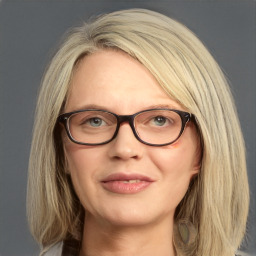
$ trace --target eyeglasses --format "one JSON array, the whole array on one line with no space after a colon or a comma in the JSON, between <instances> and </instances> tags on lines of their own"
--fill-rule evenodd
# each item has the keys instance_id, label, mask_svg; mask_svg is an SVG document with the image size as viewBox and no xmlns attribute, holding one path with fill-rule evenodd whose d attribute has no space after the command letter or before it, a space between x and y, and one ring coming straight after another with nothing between
<instances>
[{"instance_id":1,"label":"eyeglasses","mask_svg":"<svg viewBox=\"0 0 256 256\"><path fill-rule=\"evenodd\" d=\"M64 124L68 137L75 143L83 145L102 145L108 143L116 138L121 124L125 122L129 123L135 137L141 142L147 145L154 146L163 146L173 144L182 134L186 125L191 119L193 115L187 112L173 109L150 109L138 112L132 115L118 115L109 111L93 109L86 109L62 114L58 117L58 121Z\"/></svg>"}]
</instances>

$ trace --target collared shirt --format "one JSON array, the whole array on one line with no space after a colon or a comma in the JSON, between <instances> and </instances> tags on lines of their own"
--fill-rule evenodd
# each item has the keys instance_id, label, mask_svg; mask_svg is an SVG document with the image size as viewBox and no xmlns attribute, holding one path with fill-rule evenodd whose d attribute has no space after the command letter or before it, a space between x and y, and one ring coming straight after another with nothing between
<instances>
[{"instance_id":1,"label":"collared shirt","mask_svg":"<svg viewBox=\"0 0 256 256\"><path fill-rule=\"evenodd\" d=\"M63 246L63 242L59 242L50 248L44 255L45 256L77 256L77 254L78 252L72 249L73 248L68 246ZM252 255L245 252L239 251L238 250L235 256L252 256Z\"/></svg>"}]
</instances>

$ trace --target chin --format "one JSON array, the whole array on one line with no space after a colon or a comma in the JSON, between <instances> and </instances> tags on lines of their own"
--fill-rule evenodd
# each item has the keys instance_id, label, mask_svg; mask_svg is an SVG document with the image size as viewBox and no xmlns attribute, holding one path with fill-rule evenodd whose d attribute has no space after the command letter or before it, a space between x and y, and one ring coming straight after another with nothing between
<instances>
[{"instance_id":1,"label":"chin","mask_svg":"<svg viewBox=\"0 0 256 256\"><path fill-rule=\"evenodd\" d=\"M131 210L128 212L123 212L121 211L111 216L109 216L108 220L112 225L119 226L127 227L145 225L148 223L146 222L150 222L150 217L144 213L140 213L135 210Z\"/></svg>"},{"instance_id":2,"label":"chin","mask_svg":"<svg viewBox=\"0 0 256 256\"><path fill-rule=\"evenodd\" d=\"M150 209L146 207L143 208L139 207L130 207L122 206L124 207L119 207L114 209L110 209L101 216L107 223L113 226L120 227L132 227L145 226L150 225L156 223L162 218L164 218L164 214L157 209ZM173 215L169 214L167 215L171 216Z\"/></svg>"}]
</instances>

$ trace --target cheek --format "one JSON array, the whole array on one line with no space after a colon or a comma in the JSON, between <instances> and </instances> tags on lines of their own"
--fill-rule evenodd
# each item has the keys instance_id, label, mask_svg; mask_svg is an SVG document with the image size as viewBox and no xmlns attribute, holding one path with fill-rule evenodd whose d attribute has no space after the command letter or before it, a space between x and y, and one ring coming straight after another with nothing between
<instances>
[{"instance_id":1,"label":"cheek","mask_svg":"<svg viewBox=\"0 0 256 256\"><path fill-rule=\"evenodd\" d=\"M159 150L155 150L155 152L151 152L151 158L154 163L158 168L165 175L176 175L180 176L185 175L189 175L193 172L194 152L192 152L191 148L187 147L180 142L178 142L173 145L163 148Z\"/></svg>"},{"instance_id":2,"label":"cheek","mask_svg":"<svg viewBox=\"0 0 256 256\"><path fill-rule=\"evenodd\" d=\"M68 169L71 175L82 173L84 172L83 169L87 169L86 162L89 166L90 164L87 160L91 159L87 157L89 155L85 154L84 154L83 150L79 145L75 145L73 142L72 144L67 142L65 145L64 150L68 165Z\"/></svg>"},{"instance_id":3,"label":"cheek","mask_svg":"<svg viewBox=\"0 0 256 256\"><path fill-rule=\"evenodd\" d=\"M83 173L92 173L94 168L96 167L96 163L100 163L102 160L101 154L100 154L99 150L94 147L92 147L81 145L75 144L71 142L66 142L64 148L65 155L67 160L70 173L76 174Z\"/></svg>"},{"instance_id":4,"label":"cheek","mask_svg":"<svg viewBox=\"0 0 256 256\"><path fill-rule=\"evenodd\" d=\"M153 149L150 153L151 160L157 168L159 170L160 176L163 182L163 193L165 193L168 199L172 201L176 206L184 196L188 188L191 179L193 175L195 175L197 171L195 171L193 166L195 154L194 153L194 149L190 147L186 147L180 139L180 141L170 146L160 149Z\"/></svg>"},{"instance_id":5,"label":"cheek","mask_svg":"<svg viewBox=\"0 0 256 256\"><path fill-rule=\"evenodd\" d=\"M91 194L95 193L95 186L94 184L96 180L97 166L103 160L100 160L99 153L94 153L95 149L88 147L77 145L73 143L66 143L64 149L67 161L68 166L68 170L71 176L72 182L77 195L80 200L85 208L90 207L89 199Z\"/></svg>"}]
</instances>

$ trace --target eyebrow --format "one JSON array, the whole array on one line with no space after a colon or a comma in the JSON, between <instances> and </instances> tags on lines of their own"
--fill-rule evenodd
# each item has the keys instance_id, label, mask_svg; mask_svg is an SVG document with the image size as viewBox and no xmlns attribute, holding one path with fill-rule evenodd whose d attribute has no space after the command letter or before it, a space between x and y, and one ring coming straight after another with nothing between
<instances>
[{"instance_id":1,"label":"eyebrow","mask_svg":"<svg viewBox=\"0 0 256 256\"><path fill-rule=\"evenodd\" d=\"M88 105L84 105L71 111L68 112L71 112L83 110L89 109L102 110L108 111L112 112L112 110L105 106L94 104L86 104ZM151 105L143 107L142 108L142 109L138 111L141 111L151 109L176 109L178 108L170 104L157 104L155 105Z\"/></svg>"},{"instance_id":2,"label":"eyebrow","mask_svg":"<svg viewBox=\"0 0 256 256\"><path fill-rule=\"evenodd\" d=\"M176 109L178 108L171 104L158 104L156 105L151 105L146 108L147 109L152 109L157 108L155 109L160 108L161 110L161 108L165 109L163 108L172 109Z\"/></svg>"},{"instance_id":3,"label":"eyebrow","mask_svg":"<svg viewBox=\"0 0 256 256\"><path fill-rule=\"evenodd\" d=\"M88 105L84 105L80 107L73 110L74 111L84 110L89 109L97 109L104 110L108 111L108 108L107 107L95 104L86 104Z\"/></svg>"}]
</instances>

